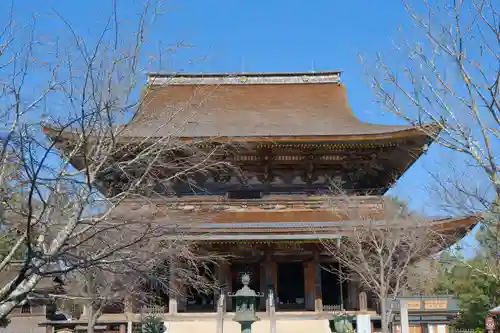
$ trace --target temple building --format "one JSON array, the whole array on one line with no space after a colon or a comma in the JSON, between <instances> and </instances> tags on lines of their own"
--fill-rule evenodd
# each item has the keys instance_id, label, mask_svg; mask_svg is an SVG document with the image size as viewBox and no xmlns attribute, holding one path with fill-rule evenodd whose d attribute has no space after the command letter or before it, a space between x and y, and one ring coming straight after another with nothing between
<instances>
[{"instance_id":1,"label":"temple building","mask_svg":"<svg viewBox=\"0 0 500 333\"><path fill-rule=\"evenodd\" d=\"M242 272L251 274L251 288L266 295L269 289L275 290L277 312L318 313L340 308L355 313L359 310L359 284L340 281L336 275L321 267L335 264L322 247L322 240L335 240L347 235L354 222L348 214L331 208L336 199L325 201L333 182L340 185L360 211L384 219L384 195L398 179L428 148L433 141L428 132L435 130L432 124L421 127L370 124L358 120L349 106L346 89L340 82L341 72L320 72L315 73L167 74L149 74L147 86L143 89L143 102L140 113L127 127L125 135L131 139L173 136L184 142L200 143L201 147L231 146L219 158L232 166L208 172L193 173L166 186L161 196L151 195L150 200L128 200L113 212L113 217L122 219L152 218L178 221L186 239L194 241L205 250L231 254L231 259L211 266L211 274L223 291L235 292L240 286L239 279ZM216 312L218 293L202 294L186 286L183 294L165 298L161 304L166 316L176 316L186 313ZM473 218L436 220L441 231L456 235L456 239L463 237L476 222ZM120 190L118 184L102 181L103 191ZM50 130L46 132L64 149L65 136L53 137ZM368 296L368 308L376 315L376 304ZM229 298L225 307L227 312L234 311L234 305ZM264 297L259 304L259 311L265 311L267 304ZM159 183L154 193L163 191ZM72 162L78 169L78 160Z\"/></svg>"}]
</instances>

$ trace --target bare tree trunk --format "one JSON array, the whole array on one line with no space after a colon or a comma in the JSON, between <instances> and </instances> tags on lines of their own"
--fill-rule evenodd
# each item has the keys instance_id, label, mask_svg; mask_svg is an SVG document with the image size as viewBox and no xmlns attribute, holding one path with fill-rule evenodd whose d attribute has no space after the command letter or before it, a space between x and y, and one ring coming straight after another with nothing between
<instances>
[{"instance_id":1,"label":"bare tree trunk","mask_svg":"<svg viewBox=\"0 0 500 333\"><path fill-rule=\"evenodd\" d=\"M380 309L381 321L381 325L382 333L389 333L389 320L387 311L386 307L386 303L384 299L380 300Z\"/></svg>"},{"instance_id":2,"label":"bare tree trunk","mask_svg":"<svg viewBox=\"0 0 500 333\"><path fill-rule=\"evenodd\" d=\"M385 275L385 262L383 257L381 256L379 259L380 268L379 266L380 286L380 290L379 297L381 317L381 323L382 333L388 333L388 321L386 307L387 292L386 285L388 281Z\"/></svg>"},{"instance_id":3,"label":"bare tree trunk","mask_svg":"<svg viewBox=\"0 0 500 333\"><path fill-rule=\"evenodd\" d=\"M15 307L20 305L21 301L23 301L28 293L32 291L35 285L43 278L39 275L33 275L29 280L25 281L16 287L13 291L9 293L10 297L9 300L4 301L0 303L0 319L4 319L13 311ZM8 284L2 289L8 288Z\"/></svg>"},{"instance_id":4,"label":"bare tree trunk","mask_svg":"<svg viewBox=\"0 0 500 333\"><path fill-rule=\"evenodd\" d=\"M90 305L92 306L89 306L88 320L87 327L87 333L94 333L94 331L97 320L100 316L102 311L102 307L95 307L94 305Z\"/></svg>"}]
</instances>

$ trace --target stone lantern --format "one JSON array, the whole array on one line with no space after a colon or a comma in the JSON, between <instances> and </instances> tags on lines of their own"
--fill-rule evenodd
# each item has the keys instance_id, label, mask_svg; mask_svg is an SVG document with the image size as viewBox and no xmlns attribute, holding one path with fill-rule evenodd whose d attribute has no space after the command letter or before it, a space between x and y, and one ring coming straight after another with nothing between
<instances>
[{"instance_id":1,"label":"stone lantern","mask_svg":"<svg viewBox=\"0 0 500 333\"><path fill-rule=\"evenodd\" d=\"M244 286L235 293L228 293L228 297L234 297L236 300L236 309L235 316L233 320L241 324L241 333L250 333L252 324L259 319L256 315L257 302L257 298L264 297L263 293L257 293L253 290L249 288L250 278L249 274L243 274L241 278L241 283Z\"/></svg>"}]
</instances>

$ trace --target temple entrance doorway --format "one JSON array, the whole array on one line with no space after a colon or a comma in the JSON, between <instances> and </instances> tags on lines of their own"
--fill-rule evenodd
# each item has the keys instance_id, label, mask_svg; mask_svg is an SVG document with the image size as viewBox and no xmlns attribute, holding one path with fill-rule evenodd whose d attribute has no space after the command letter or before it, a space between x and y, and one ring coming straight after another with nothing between
<instances>
[{"instance_id":1,"label":"temple entrance doorway","mask_svg":"<svg viewBox=\"0 0 500 333\"><path fill-rule=\"evenodd\" d=\"M169 299L169 295L168 286L164 282L157 279L146 279L142 282L141 291L144 298L140 298L137 302L133 302L134 311L141 312L143 307L149 308L152 307L163 307L163 311L168 311ZM159 264L153 268L152 272L152 276L170 276L170 267L167 261Z\"/></svg>"},{"instance_id":2,"label":"temple entrance doorway","mask_svg":"<svg viewBox=\"0 0 500 333\"><path fill-rule=\"evenodd\" d=\"M322 264L321 271L321 280L322 296L323 306L331 307L335 306L340 308L342 306L346 307L347 289L347 284L340 281L337 271L339 267L338 263L334 263L330 264L324 263L326 264Z\"/></svg>"},{"instance_id":3,"label":"temple entrance doorway","mask_svg":"<svg viewBox=\"0 0 500 333\"><path fill-rule=\"evenodd\" d=\"M288 262L284 263L277 263L277 284L278 296L276 305L278 310L305 310L305 288L304 267L302 262Z\"/></svg>"},{"instance_id":4,"label":"temple entrance doorway","mask_svg":"<svg viewBox=\"0 0 500 333\"><path fill-rule=\"evenodd\" d=\"M191 286L187 286L186 305L186 312L211 312L215 311L215 295L213 291L209 291L201 290L195 287ZM208 264L208 265L201 267L199 273L202 278L207 281L207 285L215 284L215 265L212 263Z\"/></svg>"},{"instance_id":5,"label":"temple entrance doorway","mask_svg":"<svg viewBox=\"0 0 500 333\"><path fill-rule=\"evenodd\" d=\"M234 293L243 287L241 280L241 276L246 273L246 274L250 275L250 282L249 287L256 292L261 292L260 284L260 263L233 263L231 266L231 280L232 278L231 287L232 285L231 291ZM235 311L236 302L232 301L232 311Z\"/></svg>"}]
</instances>

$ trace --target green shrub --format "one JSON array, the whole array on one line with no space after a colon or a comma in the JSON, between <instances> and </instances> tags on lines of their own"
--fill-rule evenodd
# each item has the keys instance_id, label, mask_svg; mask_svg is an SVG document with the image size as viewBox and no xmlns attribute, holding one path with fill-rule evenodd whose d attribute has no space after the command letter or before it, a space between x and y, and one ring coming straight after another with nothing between
<instances>
[{"instance_id":1,"label":"green shrub","mask_svg":"<svg viewBox=\"0 0 500 333\"><path fill-rule=\"evenodd\" d=\"M139 326L137 330L134 331L134 333L164 333L164 325L162 319L156 316L152 315L147 315L149 316L144 317Z\"/></svg>"}]
</instances>

